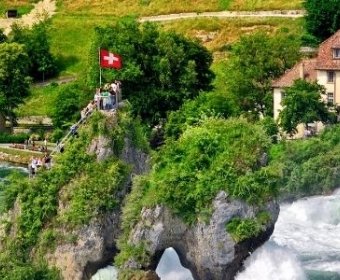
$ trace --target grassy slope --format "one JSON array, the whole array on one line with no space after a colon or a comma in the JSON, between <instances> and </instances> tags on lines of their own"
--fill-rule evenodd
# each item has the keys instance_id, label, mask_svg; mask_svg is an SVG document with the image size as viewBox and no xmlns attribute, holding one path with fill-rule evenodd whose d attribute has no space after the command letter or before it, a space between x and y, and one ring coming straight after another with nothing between
<instances>
[{"instance_id":1,"label":"grassy slope","mask_svg":"<svg viewBox=\"0 0 340 280\"><path fill-rule=\"evenodd\" d=\"M175 0L171 1L163 0L120 0L122 1L98 0L86 1L86 3L82 0L59 0L62 10L72 13L108 14L115 15L120 15L128 13L133 13L141 16L161 14L188 12L218 11L227 9L238 10L261 10L284 9L296 9L301 8L301 0L294 0L290 1L284 0L213 0L209 1L201 0L189 0L185 1L181 0Z\"/></svg>"},{"instance_id":2,"label":"grassy slope","mask_svg":"<svg viewBox=\"0 0 340 280\"><path fill-rule=\"evenodd\" d=\"M85 74L87 65L87 57L91 43L91 39L94 33L94 27L98 25L105 25L114 22L118 15L124 15L133 13L143 15L158 14L191 11L199 11L220 10L228 6L242 10L247 9L250 1L228 0L199 1L187 0L183 5L182 1L144 0L134 1L130 0L116 1L114 5L108 0L83 1L59 0L58 5L58 14L53 17L50 31L52 52L59 57L63 66L61 75L74 75L81 76ZM205 18L203 19L193 19L162 23L163 29L174 30L194 39L199 35L212 35L212 40L204 43L207 48L214 52L226 48L243 34L248 34L260 30L271 32L284 28L297 37L302 33L302 19L295 20L280 18L253 18L225 19ZM32 96L27 100L27 104L19 108L18 113L21 116L50 114L55 89L48 88L32 90ZM266 9L270 7L295 8L300 7L300 0L290 1L291 6L287 7L287 1L280 0L270 1L254 1L256 8ZM224 58L223 53L222 56L215 56ZM219 63L217 59L214 63Z\"/></svg>"}]
</instances>

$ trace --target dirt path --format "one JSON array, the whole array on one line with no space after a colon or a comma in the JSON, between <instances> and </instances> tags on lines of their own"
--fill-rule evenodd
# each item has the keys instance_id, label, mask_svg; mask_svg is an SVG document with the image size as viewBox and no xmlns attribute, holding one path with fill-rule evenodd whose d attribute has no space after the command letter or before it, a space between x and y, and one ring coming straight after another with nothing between
<instances>
[{"instance_id":1,"label":"dirt path","mask_svg":"<svg viewBox=\"0 0 340 280\"><path fill-rule=\"evenodd\" d=\"M195 18L208 17L225 18L248 17L274 17L297 18L302 17L306 14L304 10L277 10L273 11L231 11L213 12L191 13L186 13L174 14L143 17L140 18L140 22L150 21L154 22L159 21L170 21L182 19Z\"/></svg>"},{"instance_id":2,"label":"dirt path","mask_svg":"<svg viewBox=\"0 0 340 280\"><path fill-rule=\"evenodd\" d=\"M56 8L56 1L54 0L43 0L33 5L35 6L34 7L31 11L31 12L25 15L20 18L14 19L11 18L7 19L0 19L0 29L3 29L5 34L9 33L11 29L11 25L16 22L23 25L31 27L34 24L46 18L48 18L55 14Z\"/></svg>"}]
</instances>

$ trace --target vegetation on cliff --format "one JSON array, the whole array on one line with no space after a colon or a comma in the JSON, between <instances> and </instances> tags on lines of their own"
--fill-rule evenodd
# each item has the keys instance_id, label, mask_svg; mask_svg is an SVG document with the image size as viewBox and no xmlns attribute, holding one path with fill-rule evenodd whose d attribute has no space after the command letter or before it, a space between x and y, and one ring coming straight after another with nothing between
<instances>
[{"instance_id":1,"label":"vegetation on cliff","mask_svg":"<svg viewBox=\"0 0 340 280\"><path fill-rule=\"evenodd\" d=\"M34 260L30 257L32 248L38 243L42 251L52 249L54 244L61 242L67 242L68 238L53 231L54 227L63 226L69 229L89 222L91 219L118 207L118 193L126 181L129 167L118 158L121 152L125 137L136 137L134 143L142 148L147 148L143 141L141 131L138 127L138 122L132 119L128 111L121 110L115 117L106 117L98 113L94 114L84 128L79 130L79 136L71 139L63 153L58 156L52 169L39 172L33 180L20 178L12 181L11 185L4 188L3 196L1 202L5 211L12 207L16 199L20 208L17 219L13 222L4 220L7 237L2 236L1 242L5 249L0 254L1 264L5 264L7 259L12 265L0 265L0 275L2 279L25 279L27 278L5 278L32 269L39 275L41 267L45 267L44 274L47 278L36 276L27 279L58 279L58 273L53 273L53 278L50 274L54 271L48 271L39 255L34 255ZM113 156L105 160L98 162L95 155L87 152L88 147L93 139L102 134L112 140ZM65 208L60 209L60 200Z\"/></svg>"},{"instance_id":2,"label":"vegetation on cliff","mask_svg":"<svg viewBox=\"0 0 340 280\"><path fill-rule=\"evenodd\" d=\"M261 126L249 123L244 119L229 119L207 118L198 125L190 127L175 141L171 140L164 145L154 158L153 168L150 174L143 176L136 181L123 212L123 227L124 233L119 242L121 252L116 259L118 264L122 264L131 257L142 263L145 257L142 244L136 247L131 246L128 242L128 236L130 231L139 220L139 216L143 207L150 207L160 204L166 205L175 214L179 216L188 223L194 223L199 220L206 220L210 218L212 201L220 190L226 191L231 198L243 200L254 205L263 205L274 197L277 192L277 176L273 170L261 165L261 158L271 145L270 137L265 132Z\"/></svg>"}]
</instances>

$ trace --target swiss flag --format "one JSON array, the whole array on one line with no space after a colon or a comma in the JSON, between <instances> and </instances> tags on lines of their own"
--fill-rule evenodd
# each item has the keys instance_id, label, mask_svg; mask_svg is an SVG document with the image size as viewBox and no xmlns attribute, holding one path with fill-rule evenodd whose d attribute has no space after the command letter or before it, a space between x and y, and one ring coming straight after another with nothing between
<instances>
[{"instance_id":1,"label":"swiss flag","mask_svg":"<svg viewBox=\"0 0 340 280\"><path fill-rule=\"evenodd\" d=\"M101 49L100 52L100 66L104 68L110 68L121 69L122 67L122 60L120 56L116 54L110 52L106 50Z\"/></svg>"}]
</instances>

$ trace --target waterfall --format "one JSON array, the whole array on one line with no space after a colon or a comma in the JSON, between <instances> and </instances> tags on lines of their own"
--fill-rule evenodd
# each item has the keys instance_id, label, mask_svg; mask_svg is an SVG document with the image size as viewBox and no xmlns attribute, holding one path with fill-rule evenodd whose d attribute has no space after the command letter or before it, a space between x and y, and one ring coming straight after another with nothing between
<instances>
[{"instance_id":1,"label":"waterfall","mask_svg":"<svg viewBox=\"0 0 340 280\"><path fill-rule=\"evenodd\" d=\"M236 276L235 280L326 280L340 280L340 189L332 195L326 196L318 196L302 199L290 204L285 204L281 205L280 214L272 236L269 241L251 255L245 262L245 270L240 273ZM183 268L180 264L177 254L172 248L168 248L163 255L158 267L157 272L162 280L183 280L192 279L191 273ZM110 278L92 278L96 280L116 279L112 277Z\"/></svg>"},{"instance_id":2,"label":"waterfall","mask_svg":"<svg viewBox=\"0 0 340 280\"><path fill-rule=\"evenodd\" d=\"M259 249L246 261L245 265L246 269L235 278L238 280L266 280L272 279L289 280L316 279L340 280L340 192L336 191L333 195L327 196L317 196L299 200L291 204L287 204L281 205L281 211L272 236L270 240Z\"/></svg>"}]
</instances>

